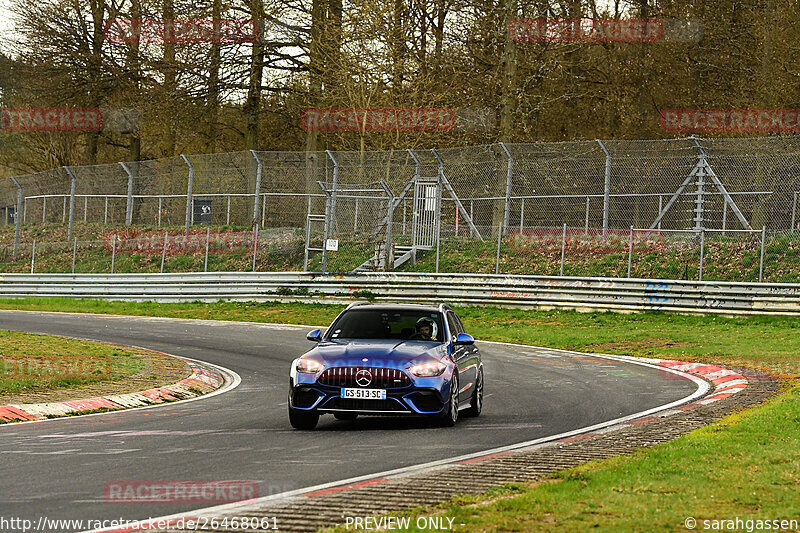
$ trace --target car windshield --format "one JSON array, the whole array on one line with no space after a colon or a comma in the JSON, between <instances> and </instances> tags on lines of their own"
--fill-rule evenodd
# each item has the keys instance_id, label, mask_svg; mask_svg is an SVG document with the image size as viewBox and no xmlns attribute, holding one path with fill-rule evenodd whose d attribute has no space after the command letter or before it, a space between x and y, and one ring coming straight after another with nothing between
<instances>
[{"instance_id":1,"label":"car windshield","mask_svg":"<svg viewBox=\"0 0 800 533\"><path fill-rule=\"evenodd\" d=\"M420 310L374 309L354 309L344 313L331 327L327 336L328 340L345 339L387 339L432 341L441 342L443 338L443 327L440 313Z\"/></svg>"}]
</instances>

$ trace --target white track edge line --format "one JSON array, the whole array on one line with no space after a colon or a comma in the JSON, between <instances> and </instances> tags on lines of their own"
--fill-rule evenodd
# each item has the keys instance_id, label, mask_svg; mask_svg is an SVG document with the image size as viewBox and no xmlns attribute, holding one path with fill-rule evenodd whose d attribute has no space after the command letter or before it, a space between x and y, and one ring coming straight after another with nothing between
<instances>
[{"instance_id":1,"label":"white track edge line","mask_svg":"<svg viewBox=\"0 0 800 533\"><path fill-rule=\"evenodd\" d=\"M522 442L422 464L354 477L254 499L243 502L236 502L153 518L132 523L131 527L140 524L146 524L158 521L167 521L218 513L245 507L295 499L304 494L351 484L378 478L393 477L400 477L435 469L462 461L493 454L528 448L569 437L613 426L687 403L706 394L711 386L706 380L687 373L641 361L629 360L624 356L601 355L512 343L491 341L479 341L488 343L530 348L539 348L576 355L613 359L622 362L636 364L671 373L685 378L695 383L699 387L691 394L681 399L643 411L608 421L558 434ZM95 533L119 531L121 527L90 530L82 533Z\"/></svg>"},{"instance_id":2,"label":"white track edge line","mask_svg":"<svg viewBox=\"0 0 800 533\"><path fill-rule=\"evenodd\" d=\"M188 360L196 363L213 367L220 371L225 378L229 378L230 382L228 386L224 385L218 389L209 393L197 397L145 406L118 409L96 413L92 413L80 415L70 415L44 419L5 423L0 425L0 432L3 428L25 424L37 424L47 422L52 422L104 415L124 413L164 407L206 399L234 390L241 384L241 378L237 372L215 364L188 357L180 356L163 352L158 352L175 358ZM117 344L120 346L128 346L139 349L151 351L159 351L133 345ZM74 339L95 342L105 342L79 337L68 337ZM47 333L29 332L33 334L48 335Z\"/></svg>"}]
</instances>

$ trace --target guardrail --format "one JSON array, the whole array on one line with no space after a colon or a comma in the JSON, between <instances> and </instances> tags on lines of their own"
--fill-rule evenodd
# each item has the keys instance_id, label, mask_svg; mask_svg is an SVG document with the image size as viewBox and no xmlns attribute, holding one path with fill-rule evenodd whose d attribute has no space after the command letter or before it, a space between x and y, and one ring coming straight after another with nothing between
<instances>
[{"instance_id":1,"label":"guardrail","mask_svg":"<svg viewBox=\"0 0 800 533\"><path fill-rule=\"evenodd\" d=\"M89 298L111 300L173 302L192 301L320 301L332 303L348 302L358 297L379 301L416 302L445 302L464 305L492 305L527 308L559 308L628 311L658 310L696 313L800 315L800 284L677 281L663 280L459 274L372 273L351 275L300 273L255 273L118 274L0 274L0 298L41 297Z\"/></svg>"}]
</instances>

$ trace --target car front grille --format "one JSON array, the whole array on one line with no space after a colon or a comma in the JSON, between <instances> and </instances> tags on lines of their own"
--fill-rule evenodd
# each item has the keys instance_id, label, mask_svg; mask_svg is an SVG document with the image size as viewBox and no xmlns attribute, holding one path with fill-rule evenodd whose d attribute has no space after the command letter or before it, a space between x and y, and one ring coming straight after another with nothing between
<instances>
[{"instance_id":1,"label":"car front grille","mask_svg":"<svg viewBox=\"0 0 800 533\"><path fill-rule=\"evenodd\" d=\"M333 367L325 370L318 379L319 384L343 387L353 387L386 389L406 387L411 384L410 378L402 371L398 369L375 367ZM364 378L369 372L370 382L363 385L358 383L358 378Z\"/></svg>"}]
</instances>

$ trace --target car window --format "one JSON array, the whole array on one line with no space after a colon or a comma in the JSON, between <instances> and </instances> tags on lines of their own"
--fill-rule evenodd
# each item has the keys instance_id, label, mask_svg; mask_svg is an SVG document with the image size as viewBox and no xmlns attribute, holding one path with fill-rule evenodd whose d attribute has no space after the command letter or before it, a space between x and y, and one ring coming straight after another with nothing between
<instances>
[{"instance_id":1,"label":"car window","mask_svg":"<svg viewBox=\"0 0 800 533\"><path fill-rule=\"evenodd\" d=\"M441 314L437 312L429 312L413 310L383 309L352 309L342 314L329 329L326 338L330 340L341 339L387 339L432 341L441 342L443 338L443 326ZM430 331L425 330L425 326L429 327Z\"/></svg>"},{"instance_id":2,"label":"car window","mask_svg":"<svg viewBox=\"0 0 800 533\"><path fill-rule=\"evenodd\" d=\"M448 325L450 329L451 334L455 337L458 333L462 333L463 329L460 324L455 314L451 311L449 311L446 316L447 316Z\"/></svg>"},{"instance_id":3,"label":"car window","mask_svg":"<svg viewBox=\"0 0 800 533\"><path fill-rule=\"evenodd\" d=\"M453 313L460 333L466 333L466 331L459 317Z\"/></svg>"}]
</instances>

